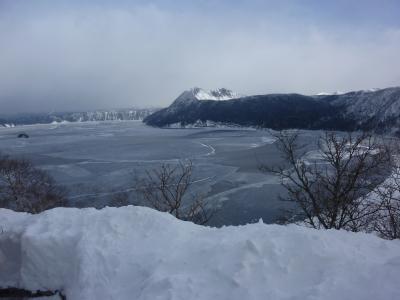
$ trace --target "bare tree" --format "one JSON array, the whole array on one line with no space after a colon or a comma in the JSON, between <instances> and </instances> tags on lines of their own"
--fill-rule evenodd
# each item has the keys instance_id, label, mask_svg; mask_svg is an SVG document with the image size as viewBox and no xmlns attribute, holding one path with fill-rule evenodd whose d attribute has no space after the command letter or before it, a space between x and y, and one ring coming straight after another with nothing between
<instances>
[{"instance_id":1,"label":"bare tree","mask_svg":"<svg viewBox=\"0 0 400 300\"><path fill-rule=\"evenodd\" d=\"M189 189L193 182L192 177L193 165L191 161L186 162L188 163L179 162L178 165L162 164L160 168L147 171L145 178L137 182L138 190L142 195L145 201L153 208L160 211L167 212L173 215L178 219L191 221L197 224L206 224L210 219L212 215L211 211L207 209L205 199L198 195L188 194Z\"/></svg>"},{"instance_id":2,"label":"bare tree","mask_svg":"<svg viewBox=\"0 0 400 300\"><path fill-rule=\"evenodd\" d=\"M381 201L381 206L379 211L378 216L375 220L373 228L382 238L389 239L400 239L400 169L397 167L386 181L377 188L373 196Z\"/></svg>"},{"instance_id":3,"label":"bare tree","mask_svg":"<svg viewBox=\"0 0 400 300\"><path fill-rule=\"evenodd\" d=\"M12 209L16 211L34 213L38 213L51 208L65 205L65 190L57 185L47 172L36 168L28 160L16 159L1 155L0 158L0 207Z\"/></svg>"},{"instance_id":4,"label":"bare tree","mask_svg":"<svg viewBox=\"0 0 400 300\"><path fill-rule=\"evenodd\" d=\"M379 218L375 218L374 229L377 233L378 232L381 237L387 239L400 239L400 204L399 200L392 200L385 198L382 203L381 208L379 212Z\"/></svg>"},{"instance_id":5,"label":"bare tree","mask_svg":"<svg viewBox=\"0 0 400 300\"><path fill-rule=\"evenodd\" d=\"M314 228L337 229L345 229L353 231L359 231L364 229L374 222L378 212L381 208L381 204L367 198L368 192L375 189L382 179L384 174L390 172L392 165L392 160L389 147L370 135L365 133L356 135L349 134L341 135L331 132L325 132L320 138L317 144L316 158L308 157L303 145L299 145L299 132L294 132L283 131L275 135L278 148L290 167L271 168L262 165L261 170L275 173L280 177L288 195L285 199L296 203L300 210L300 216L306 224Z\"/></svg>"},{"instance_id":6,"label":"bare tree","mask_svg":"<svg viewBox=\"0 0 400 300\"><path fill-rule=\"evenodd\" d=\"M111 198L110 205L113 207L119 207L126 206L132 204L129 200L129 193L125 191L121 191L123 192L118 192L113 194Z\"/></svg>"}]
</instances>

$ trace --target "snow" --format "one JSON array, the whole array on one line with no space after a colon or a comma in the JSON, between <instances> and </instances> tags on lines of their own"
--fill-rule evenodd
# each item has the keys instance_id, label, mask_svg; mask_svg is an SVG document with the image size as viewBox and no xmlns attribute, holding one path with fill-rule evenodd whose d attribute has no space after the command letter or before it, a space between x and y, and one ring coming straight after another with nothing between
<instances>
[{"instance_id":1,"label":"snow","mask_svg":"<svg viewBox=\"0 0 400 300\"><path fill-rule=\"evenodd\" d=\"M201 88L196 87L185 91L176 98L171 106L168 109L173 112L176 108L176 107L180 107L182 104L185 105L195 102L205 100L212 100L216 101L223 100L229 100L243 97L245 96L240 94L224 88L221 88L213 90L205 90Z\"/></svg>"},{"instance_id":2,"label":"snow","mask_svg":"<svg viewBox=\"0 0 400 300\"><path fill-rule=\"evenodd\" d=\"M375 92L381 90L381 88L371 88L363 91L370 92Z\"/></svg>"},{"instance_id":3,"label":"snow","mask_svg":"<svg viewBox=\"0 0 400 300\"><path fill-rule=\"evenodd\" d=\"M334 91L336 92L322 92L315 94L318 96L323 96L338 95L342 95L346 93L347 92L338 91Z\"/></svg>"},{"instance_id":4,"label":"snow","mask_svg":"<svg viewBox=\"0 0 400 300\"><path fill-rule=\"evenodd\" d=\"M318 96L323 96L338 95L342 95L350 92L336 91L334 92L322 92L315 94ZM362 90L359 92L376 92L382 89L378 88L371 88L369 89Z\"/></svg>"},{"instance_id":5,"label":"snow","mask_svg":"<svg viewBox=\"0 0 400 300\"><path fill-rule=\"evenodd\" d=\"M221 88L213 90L206 90L199 88L195 87L197 88L193 88L190 90L193 94L198 100L229 100L239 98L245 96L240 94L224 88Z\"/></svg>"},{"instance_id":6,"label":"snow","mask_svg":"<svg viewBox=\"0 0 400 300\"><path fill-rule=\"evenodd\" d=\"M122 207L124 208L85 209L63 208L54 209L38 215L32 215L1 209L0 214L2 233L0 237L0 286L16 286L34 290L39 289L62 289L69 300L80 299L141 299L145 300L164 299L227 299L231 300L258 299L400 299L398 280L400 273L400 241L385 241L373 235L340 231L319 231L294 225L286 226L266 225L261 222L245 226L216 228L203 227L178 220L167 214L140 207Z\"/></svg>"},{"instance_id":7,"label":"snow","mask_svg":"<svg viewBox=\"0 0 400 300\"><path fill-rule=\"evenodd\" d=\"M389 132L395 133L399 127L400 95L400 89L396 86L395 88L377 89L361 90L361 91L349 93L335 99L331 102L334 106L341 107L345 107L343 112L345 117L348 117L356 121L361 127L366 125L369 129L372 126L377 126L382 129L384 128Z\"/></svg>"}]
</instances>

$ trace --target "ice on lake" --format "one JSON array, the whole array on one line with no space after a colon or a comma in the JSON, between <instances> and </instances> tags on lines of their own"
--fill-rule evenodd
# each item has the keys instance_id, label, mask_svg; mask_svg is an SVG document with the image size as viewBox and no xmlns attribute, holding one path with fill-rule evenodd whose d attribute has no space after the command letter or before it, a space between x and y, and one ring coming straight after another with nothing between
<instances>
[{"instance_id":1,"label":"ice on lake","mask_svg":"<svg viewBox=\"0 0 400 300\"><path fill-rule=\"evenodd\" d=\"M123 191L134 193L135 178L142 176L146 170L153 169L163 163L175 164L180 160L191 159L194 165L194 182L192 193L201 193L218 210L212 221L213 225L243 224L256 221L261 218L268 223L275 222L281 215L283 210L288 204L279 200L278 195L284 192L277 178L269 174L264 174L259 171L260 164L280 165L284 163L274 144L274 139L267 130L227 128L160 129L147 126L137 121L116 121L112 122L98 122L34 125L0 129L0 152L20 156L30 159L38 166L50 172L58 182L68 188L71 204L80 207L92 206L101 207L108 204L113 194ZM21 131L27 133L30 137L26 139L16 138ZM314 139L316 133L306 132L305 136Z\"/></svg>"}]
</instances>

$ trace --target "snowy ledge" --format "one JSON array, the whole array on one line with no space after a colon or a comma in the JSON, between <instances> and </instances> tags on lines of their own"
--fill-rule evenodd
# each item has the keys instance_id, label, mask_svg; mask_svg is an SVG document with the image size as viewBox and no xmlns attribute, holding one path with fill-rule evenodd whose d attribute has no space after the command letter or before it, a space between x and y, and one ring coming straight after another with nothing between
<instances>
[{"instance_id":1,"label":"snowy ledge","mask_svg":"<svg viewBox=\"0 0 400 300\"><path fill-rule=\"evenodd\" d=\"M295 226L266 225L261 223L236 227L226 227L219 229L203 227L174 219L172 216L143 207L123 207L98 210L65 208L53 209L37 216L0 209L0 287L12 286L32 290L63 290L68 300L113 299L180 299L184 300L197 299L239 300L254 299L353 299L400 299L399 279L400 275L400 241L386 241L372 235L339 231L321 231Z\"/></svg>"}]
</instances>

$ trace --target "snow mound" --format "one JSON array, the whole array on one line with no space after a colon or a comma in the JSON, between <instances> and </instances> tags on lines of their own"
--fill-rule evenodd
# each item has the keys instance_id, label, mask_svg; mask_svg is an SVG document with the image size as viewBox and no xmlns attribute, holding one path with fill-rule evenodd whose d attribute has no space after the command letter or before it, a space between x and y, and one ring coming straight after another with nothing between
<instances>
[{"instance_id":1,"label":"snow mound","mask_svg":"<svg viewBox=\"0 0 400 300\"><path fill-rule=\"evenodd\" d=\"M144 207L106 208L101 210L64 208L54 209L38 215L32 215L1 209L0 214L2 233L0 237L0 287L15 286L32 290L63 289L68 300L135 299L151 300L160 299L240 300L255 299L335 299L400 299L400 290L398 286L400 275L400 241L386 241L372 235L337 231L319 231L293 225L289 226L267 225L261 223L236 227L208 228L177 220L170 215L145 208Z\"/></svg>"}]
</instances>

